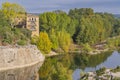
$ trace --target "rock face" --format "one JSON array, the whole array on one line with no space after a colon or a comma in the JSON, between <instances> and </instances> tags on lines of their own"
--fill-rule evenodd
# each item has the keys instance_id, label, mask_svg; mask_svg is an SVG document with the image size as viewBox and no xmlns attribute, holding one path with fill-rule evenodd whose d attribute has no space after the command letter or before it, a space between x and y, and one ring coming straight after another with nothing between
<instances>
[{"instance_id":1,"label":"rock face","mask_svg":"<svg viewBox=\"0 0 120 80\"><path fill-rule=\"evenodd\" d=\"M41 62L42 63L43 63L45 58L37 48L37 47L33 45L29 45L27 46L1 46L0 49L0 71L2 70L6 70L19 68L31 66Z\"/></svg>"}]
</instances>

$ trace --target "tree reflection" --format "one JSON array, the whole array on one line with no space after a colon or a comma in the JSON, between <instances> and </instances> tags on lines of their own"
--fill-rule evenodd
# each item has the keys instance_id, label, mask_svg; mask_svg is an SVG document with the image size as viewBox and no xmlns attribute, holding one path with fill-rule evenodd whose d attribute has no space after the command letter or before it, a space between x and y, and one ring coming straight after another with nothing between
<instances>
[{"instance_id":1,"label":"tree reflection","mask_svg":"<svg viewBox=\"0 0 120 80\"><path fill-rule=\"evenodd\" d=\"M72 80L72 75L73 71L77 68L83 69L83 70L87 67L95 67L105 61L112 53L113 52L105 52L107 53L93 55L83 54L67 54L51 57L47 58L42 66L39 71L40 79L41 80Z\"/></svg>"}]
</instances>

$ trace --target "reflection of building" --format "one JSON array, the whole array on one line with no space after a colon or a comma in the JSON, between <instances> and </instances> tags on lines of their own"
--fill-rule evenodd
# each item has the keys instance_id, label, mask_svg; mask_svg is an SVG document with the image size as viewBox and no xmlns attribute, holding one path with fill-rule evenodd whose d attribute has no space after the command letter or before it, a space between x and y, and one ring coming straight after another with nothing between
<instances>
[{"instance_id":1,"label":"reflection of building","mask_svg":"<svg viewBox=\"0 0 120 80\"><path fill-rule=\"evenodd\" d=\"M30 36L39 35L39 17L36 15L30 14L28 14L24 16L22 14L20 18L16 18L15 22L16 20L16 26L20 28L25 28L30 30L31 32L32 30L32 35Z\"/></svg>"}]
</instances>

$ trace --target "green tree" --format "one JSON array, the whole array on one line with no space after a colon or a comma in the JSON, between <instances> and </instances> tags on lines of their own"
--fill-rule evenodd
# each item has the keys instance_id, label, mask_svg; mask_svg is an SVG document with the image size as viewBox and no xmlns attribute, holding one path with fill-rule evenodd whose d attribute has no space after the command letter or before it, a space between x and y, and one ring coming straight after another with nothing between
<instances>
[{"instance_id":1,"label":"green tree","mask_svg":"<svg viewBox=\"0 0 120 80\"><path fill-rule=\"evenodd\" d=\"M50 34L49 36L52 43L52 49L54 50L58 49L59 45L57 34L54 29L51 29Z\"/></svg>"},{"instance_id":2,"label":"green tree","mask_svg":"<svg viewBox=\"0 0 120 80\"><path fill-rule=\"evenodd\" d=\"M58 34L58 39L60 48L64 50L62 51L68 52L69 51L70 43L71 45L71 40L70 36L67 32L63 31L59 31Z\"/></svg>"},{"instance_id":3,"label":"green tree","mask_svg":"<svg viewBox=\"0 0 120 80\"><path fill-rule=\"evenodd\" d=\"M48 34L49 32L52 28L55 29L57 28L57 21L56 23L57 19L56 16L57 18L57 14L52 12L45 12L47 13L40 14L40 25L41 23L40 27L40 31L46 31Z\"/></svg>"},{"instance_id":4,"label":"green tree","mask_svg":"<svg viewBox=\"0 0 120 80\"><path fill-rule=\"evenodd\" d=\"M77 20L75 24L76 24L76 29L74 34L72 38L73 38L74 42L76 42L78 44L84 43L82 44L89 43L90 45L92 44L96 44L96 43L104 41L106 39L111 36L112 31L114 23L114 19L115 20L113 16L113 15L106 13L94 13L92 9L88 8L85 8L77 9L76 8L69 11L69 16L73 19Z\"/></svg>"},{"instance_id":5,"label":"green tree","mask_svg":"<svg viewBox=\"0 0 120 80\"><path fill-rule=\"evenodd\" d=\"M118 18L116 19L115 20L114 25L112 33L112 36L116 36L120 35L120 19Z\"/></svg>"},{"instance_id":6,"label":"green tree","mask_svg":"<svg viewBox=\"0 0 120 80\"><path fill-rule=\"evenodd\" d=\"M0 9L0 24L2 27L9 26L10 26L10 23L4 15Z\"/></svg>"}]
</instances>

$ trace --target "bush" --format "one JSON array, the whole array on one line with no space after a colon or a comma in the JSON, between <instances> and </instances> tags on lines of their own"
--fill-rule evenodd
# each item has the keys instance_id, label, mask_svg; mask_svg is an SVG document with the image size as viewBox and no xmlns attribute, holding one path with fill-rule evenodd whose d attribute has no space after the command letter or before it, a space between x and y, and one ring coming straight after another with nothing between
<instances>
[{"instance_id":1,"label":"bush","mask_svg":"<svg viewBox=\"0 0 120 80\"><path fill-rule=\"evenodd\" d=\"M39 38L39 36L33 36L31 39L31 44L37 45L37 42Z\"/></svg>"},{"instance_id":2,"label":"bush","mask_svg":"<svg viewBox=\"0 0 120 80\"><path fill-rule=\"evenodd\" d=\"M20 40L16 43L19 45L23 45L22 46L27 44L28 43L24 40Z\"/></svg>"},{"instance_id":3,"label":"bush","mask_svg":"<svg viewBox=\"0 0 120 80\"><path fill-rule=\"evenodd\" d=\"M91 46L87 43L81 45L84 47L81 49L86 53L87 53L91 51L92 51L92 50Z\"/></svg>"},{"instance_id":4,"label":"bush","mask_svg":"<svg viewBox=\"0 0 120 80\"><path fill-rule=\"evenodd\" d=\"M104 74L104 73L106 69L104 66L103 68L101 68L98 70L96 72L98 76Z\"/></svg>"},{"instance_id":5,"label":"bush","mask_svg":"<svg viewBox=\"0 0 120 80\"><path fill-rule=\"evenodd\" d=\"M120 66L115 67L117 68L110 70L113 72L120 72Z\"/></svg>"},{"instance_id":6,"label":"bush","mask_svg":"<svg viewBox=\"0 0 120 80\"><path fill-rule=\"evenodd\" d=\"M31 31L27 29L23 28L20 29L21 31L25 36L26 37L30 39L31 37Z\"/></svg>"},{"instance_id":7,"label":"bush","mask_svg":"<svg viewBox=\"0 0 120 80\"><path fill-rule=\"evenodd\" d=\"M108 47L113 48L113 49L118 47L119 45L120 47L120 38L119 37L117 38L112 38L107 40L107 43Z\"/></svg>"}]
</instances>

